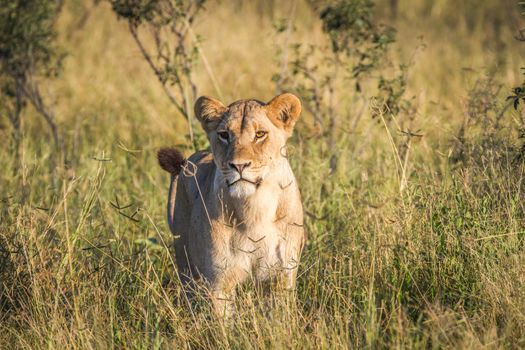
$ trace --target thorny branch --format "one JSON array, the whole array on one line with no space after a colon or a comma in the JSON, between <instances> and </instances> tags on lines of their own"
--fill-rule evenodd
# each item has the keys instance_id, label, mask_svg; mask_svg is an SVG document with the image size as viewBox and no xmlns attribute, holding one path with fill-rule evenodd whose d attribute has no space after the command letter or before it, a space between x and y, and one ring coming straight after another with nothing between
<instances>
[{"instance_id":1,"label":"thorny branch","mask_svg":"<svg viewBox=\"0 0 525 350\"><path fill-rule=\"evenodd\" d=\"M127 20L130 32L142 55L161 84L164 91L171 102L187 121L190 141L196 148L193 126L192 113L192 105L197 96L197 88L193 76L194 65L197 60L197 55L199 51L199 38L192 34L191 29L192 24L204 5L205 0L169 1L143 2L133 3L123 0L111 0L114 10L118 16ZM142 38L139 32L141 27L147 27L148 31L142 34L148 33L154 44L150 49L146 44L147 40Z\"/></svg>"},{"instance_id":2,"label":"thorny branch","mask_svg":"<svg viewBox=\"0 0 525 350\"><path fill-rule=\"evenodd\" d=\"M170 100L184 117L188 119L187 113L178 102L177 98L169 88L166 83L162 77L162 74L153 61L153 60L140 39L138 34L136 25L130 22L129 27L131 33L136 43L145 59L161 83L164 90ZM159 53L159 57L163 58L165 57L161 52L159 44L157 47Z\"/></svg>"}]
</instances>

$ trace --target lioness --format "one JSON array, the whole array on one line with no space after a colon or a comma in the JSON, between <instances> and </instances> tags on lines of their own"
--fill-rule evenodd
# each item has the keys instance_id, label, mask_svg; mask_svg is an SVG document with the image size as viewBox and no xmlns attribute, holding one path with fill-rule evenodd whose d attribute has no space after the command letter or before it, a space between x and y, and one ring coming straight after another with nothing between
<instances>
[{"instance_id":1,"label":"lioness","mask_svg":"<svg viewBox=\"0 0 525 350\"><path fill-rule=\"evenodd\" d=\"M305 238L303 226L303 211L298 185L288 161L285 145L301 112L301 103L297 97L288 92L277 96L267 103L256 100L239 100L227 106L212 98L200 97L195 104L195 114L207 134L212 151L197 152L185 160L178 151L172 148L161 149L158 153L159 164L172 175L167 205L168 223L173 234L178 237L175 242L176 262L181 278L203 277L208 283L215 311L223 316L230 308L235 286L251 277L256 281L276 280L286 288L294 288L299 260Z\"/></svg>"}]
</instances>

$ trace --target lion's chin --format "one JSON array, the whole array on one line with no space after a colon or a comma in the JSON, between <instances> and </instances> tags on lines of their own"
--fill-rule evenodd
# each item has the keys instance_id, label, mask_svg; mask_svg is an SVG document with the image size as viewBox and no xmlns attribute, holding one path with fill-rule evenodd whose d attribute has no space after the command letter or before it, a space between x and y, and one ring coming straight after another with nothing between
<instances>
[{"instance_id":1,"label":"lion's chin","mask_svg":"<svg viewBox=\"0 0 525 350\"><path fill-rule=\"evenodd\" d=\"M252 195L256 192L257 186L257 185L246 181L242 181L242 180L235 183L228 187L230 196L236 198L244 198L248 197Z\"/></svg>"}]
</instances>

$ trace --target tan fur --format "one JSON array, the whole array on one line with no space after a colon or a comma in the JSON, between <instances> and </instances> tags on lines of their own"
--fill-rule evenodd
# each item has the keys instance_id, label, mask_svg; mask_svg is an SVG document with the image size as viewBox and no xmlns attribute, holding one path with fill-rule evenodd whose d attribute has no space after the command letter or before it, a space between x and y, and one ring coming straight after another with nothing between
<instances>
[{"instance_id":1,"label":"tan fur","mask_svg":"<svg viewBox=\"0 0 525 350\"><path fill-rule=\"evenodd\" d=\"M172 176L168 206L168 219L170 228L177 238L175 242L176 258L180 276L189 279L204 278L208 283L216 311L220 314L227 312L234 294L235 286L251 278L257 281L281 280L286 288L294 288L300 255L304 243L303 212L298 186L287 159L285 145L300 114L301 106L298 98L290 94L284 94L276 97L267 104L254 100L243 100L235 102L227 107L218 101L207 97L200 97L195 104L195 114L206 131L213 152L198 152L190 156L180 177ZM258 131L267 133L261 138L256 137ZM226 140L220 137L220 133L229 135ZM240 180L241 174L247 181Z\"/></svg>"}]
</instances>

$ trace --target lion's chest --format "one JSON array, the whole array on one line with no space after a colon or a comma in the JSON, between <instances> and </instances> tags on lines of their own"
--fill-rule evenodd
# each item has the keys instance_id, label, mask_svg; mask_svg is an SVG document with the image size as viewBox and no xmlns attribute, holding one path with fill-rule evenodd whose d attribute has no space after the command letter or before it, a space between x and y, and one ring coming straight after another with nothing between
<instances>
[{"instance_id":1,"label":"lion's chest","mask_svg":"<svg viewBox=\"0 0 525 350\"><path fill-rule=\"evenodd\" d=\"M229 271L235 271L241 279L250 275L259 280L264 280L274 275L281 270L286 264L286 242L283 238L281 233L274 223L270 222L266 223L262 223L245 228L230 228L228 233L228 238L217 247L215 256L220 263L218 264L225 273Z\"/></svg>"}]
</instances>

